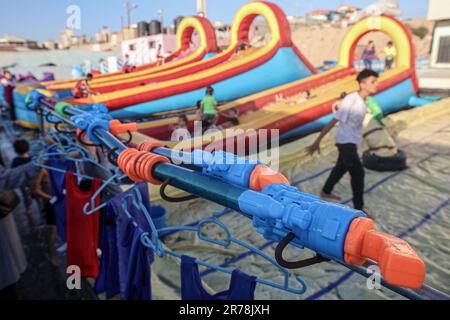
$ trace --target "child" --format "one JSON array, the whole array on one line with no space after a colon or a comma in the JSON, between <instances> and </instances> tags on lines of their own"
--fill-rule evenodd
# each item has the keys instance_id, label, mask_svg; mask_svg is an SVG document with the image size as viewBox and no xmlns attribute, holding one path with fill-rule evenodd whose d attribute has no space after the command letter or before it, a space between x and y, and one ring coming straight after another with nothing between
<instances>
[{"instance_id":1,"label":"child","mask_svg":"<svg viewBox=\"0 0 450 320\"><path fill-rule=\"evenodd\" d=\"M201 107L203 115L203 132L205 132L211 126L216 123L215 122L217 117L217 101L215 97L214 96L214 89L210 86L209 86L206 91L206 96L202 99L201 103Z\"/></svg>"},{"instance_id":2,"label":"child","mask_svg":"<svg viewBox=\"0 0 450 320\"><path fill-rule=\"evenodd\" d=\"M78 99L87 98L91 96L91 95L95 95L97 94L93 91L92 91L89 85L89 82L93 80L93 76L91 73L87 74L86 79L84 79L80 80L72 90L72 95L73 93L74 98Z\"/></svg>"},{"instance_id":3,"label":"child","mask_svg":"<svg viewBox=\"0 0 450 320\"><path fill-rule=\"evenodd\" d=\"M156 56L157 60L157 66L161 66L164 65L165 61L165 59L162 53L162 45L160 44L159 43Z\"/></svg>"},{"instance_id":4,"label":"child","mask_svg":"<svg viewBox=\"0 0 450 320\"><path fill-rule=\"evenodd\" d=\"M4 86L4 99L7 103L10 111L10 115L11 121L16 122L16 117L13 96L14 89L16 88L17 84L14 76L10 71L6 70L3 74L3 78L1 80L1 85Z\"/></svg>"},{"instance_id":5,"label":"child","mask_svg":"<svg viewBox=\"0 0 450 320\"><path fill-rule=\"evenodd\" d=\"M171 141L180 141L187 140L189 136L188 125L189 121L186 115L180 115L178 118L178 124L173 129Z\"/></svg>"},{"instance_id":6,"label":"child","mask_svg":"<svg viewBox=\"0 0 450 320\"><path fill-rule=\"evenodd\" d=\"M22 165L24 165L30 162L31 158L29 154L30 148L30 147L29 143L25 140L18 140L14 142L13 146L15 151L17 155L18 156L13 159L11 166L11 168L16 168Z\"/></svg>"},{"instance_id":7,"label":"child","mask_svg":"<svg viewBox=\"0 0 450 320\"><path fill-rule=\"evenodd\" d=\"M196 106L197 110L196 111L196 118L197 120L195 121L202 121L203 119L202 104L202 100L198 100L200 101L197 101Z\"/></svg>"},{"instance_id":8,"label":"child","mask_svg":"<svg viewBox=\"0 0 450 320\"><path fill-rule=\"evenodd\" d=\"M350 172L354 207L357 210L364 210L364 193L365 173L358 152L358 147L361 143L362 137L363 122L366 116L367 110L366 98L377 93L379 74L372 70L365 69L356 77L359 84L359 91L353 93L346 96L342 102L338 111L335 116L323 130L316 140L311 146L307 148L308 153L312 155L316 152L320 152L320 144L324 137L336 126L336 143L339 153L338 160L327 181L321 193L322 199L340 202L342 199L337 195L332 192L337 183L342 179L347 172Z\"/></svg>"},{"instance_id":9,"label":"child","mask_svg":"<svg viewBox=\"0 0 450 320\"><path fill-rule=\"evenodd\" d=\"M364 65L366 69L372 69L373 60L376 58L376 51L375 46L373 41L369 41L368 45L364 50L362 56L362 58Z\"/></svg>"},{"instance_id":10,"label":"child","mask_svg":"<svg viewBox=\"0 0 450 320\"><path fill-rule=\"evenodd\" d=\"M125 59L123 60L122 71L124 73L129 73L134 71L135 70L135 66L131 64L129 57L129 55L125 55Z\"/></svg>"},{"instance_id":11,"label":"child","mask_svg":"<svg viewBox=\"0 0 450 320\"><path fill-rule=\"evenodd\" d=\"M298 99L295 101L295 103L300 104L306 102L311 98L311 94L309 90L307 90L299 95ZM280 94L275 96L277 104L278 103L287 103L294 102L291 98L285 98L283 94Z\"/></svg>"},{"instance_id":12,"label":"child","mask_svg":"<svg viewBox=\"0 0 450 320\"><path fill-rule=\"evenodd\" d=\"M174 128L177 129L187 129L188 127L188 119L186 115L180 115L178 118L178 125Z\"/></svg>"},{"instance_id":13,"label":"child","mask_svg":"<svg viewBox=\"0 0 450 320\"><path fill-rule=\"evenodd\" d=\"M230 59L230 60L239 56L244 52L251 46L245 42L241 42L237 47L234 53Z\"/></svg>"},{"instance_id":14,"label":"child","mask_svg":"<svg viewBox=\"0 0 450 320\"><path fill-rule=\"evenodd\" d=\"M21 166L30 163L32 159L29 154L30 148L29 143L25 140L16 140L13 145L15 151L17 155L13 160L11 165L11 169L13 169ZM32 212L31 208L32 200L30 196L30 191L28 187L22 186L20 189L23 198L26 211L25 212L28 218L32 218Z\"/></svg>"},{"instance_id":15,"label":"child","mask_svg":"<svg viewBox=\"0 0 450 320\"><path fill-rule=\"evenodd\" d=\"M226 122L222 124L222 126L218 129L225 129L240 125L239 115L238 112L234 109L233 109L227 114L223 113L222 116L229 119L230 120Z\"/></svg>"},{"instance_id":16,"label":"child","mask_svg":"<svg viewBox=\"0 0 450 320\"><path fill-rule=\"evenodd\" d=\"M300 98L298 98L296 103L299 104L306 102L311 98L311 92L308 90L304 92L298 97Z\"/></svg>"},{"instance_id":17,"label":"child","mask_svg":"<svg viewBox=\"0 0 450 320\"><path fill-rule=\"evenodd\" d=\"M50 177L48 171L45 169L41 169L34 181L32 189L32 194L36 197L42 201L41 207L43 212L45 213L46 223L49 228L48 235L47 233L48 249L49 259L51 264L56 267L60 265L60 261L57 256L56 249L56 220L55 214L51 204L51 199L52 199L50 187Z\"/></svg>"},{"instance_id":18,"label":"child","mask_svg":"<svg viewBox=\"0 0 450 320\"><path fill-rule=\"evenodd\" d=\"M388 70L392 69L393 64L397 54L396 48L393 46L393 42L391 41L389 41L386 48L384 50L385 56L386 54L385 65L385 69Z\"/></svg>"}]
</instances>

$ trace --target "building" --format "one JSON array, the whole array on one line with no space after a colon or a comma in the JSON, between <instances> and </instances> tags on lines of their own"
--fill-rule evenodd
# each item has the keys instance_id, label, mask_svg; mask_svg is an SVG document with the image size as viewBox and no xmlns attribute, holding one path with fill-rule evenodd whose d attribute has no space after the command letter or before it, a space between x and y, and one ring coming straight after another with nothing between
<instances>
[{"instance_id":1,"label":"building","mask_svg":"<svg viewBox=\"0 0 450 320\"><path fill-rule=\"evenodd\" d=\"M101 30L95 34L95 41L100 44L109 43L111 40L111 33L108 27L104 26L103 26Z\"/></svg>"},{"instance_id":2,"label":"building","mask_svg":"<svg viewBox=\"0 0 450 320\"><path fill-rule=\"evenodd\" d=\"M168 55L173 52L176 48L177 41L176 39L176 35L160 34L158 35L148 36L134 39L126 40L122 42L122 52L123 56L128 55L131 63L134 65L140 65L149 63L153 61L156 61L157 49L159 45L162 45L162 50L163 54ZM196 39L194 39L194 43L196 43Z\"/></svg>"},{"instance_id":3,"label":"building","mask_svg":"<svg viewBox=\"0 0 450 320\"><path fill-rule=\"evenodd\" d=\"M122 30L122 31L123 37L122 35L123 40L129 40L136 39L138 35L137 25L131 25L129 28L127 27Z\"/></svg>"},{"instance_id":4,"label":"building","mask_svg":"<svg viewBox=\"0 0 450 320\"><path fill-rule=\"evenodd\" d=\"M70 28L63 29L60 33L59 49L66 49L70 48L73 44L75 40L74 38L75 38L74 30Z\"/></svg>"},{"instance_id":5,"label":"building","mask_svg":"<svg viewBox=\"0 0 450 320\"><path fill-rule=\"evenodd\" d=\"M435 21L435 29L434 27L429 67L418 70L420 91L423 94L450 96L450 7L448 4L448 0L429 0L428 20Z\"/></svg>"},{"instance_id":6,"label":"building","mask_svg":"<svg viewBox=\"0 0 450 320\"><path fill-rule=\"evenodd\" d=\"M115 32L111 34L111 41L110 41L112 46L119 46L123 40L123 33L119 32Z\"/></svg>"},{"instance_id":7,"label":"building","mask_svg":"<svg viewBox=\"0 0 450 320\"><path fill-rule=\"evenodd\" d=\"M446 68L450 69L450 8L448 0L429 0L428 19L436 21L435 30L434 28L430 64L432 68Z\"/></svg>"},{"instance_id":8,"label":"building","mask_svg":"<svg viewBox=\"0 0 450 320\"><path fill-rule=\"evenodd\" d=\"M0 47L18 48L33 49L39 49L39 44L35 41L27 40L27 39L15 36L11 36L7 35L2 38L0 38Z\"/></svg>"},{"instance_id":9,"label":"building","mask_svg":"<svg viewBox=\"0 0 450 320\"><path fill-rule=\"evenodd\" d=\"M328 15L329 15L331 11L326 9L318 9L310 12L306 14L307 19L310 20L322 22L327 22L328 20Z\"/></svg>"},{"instance_id":10,"label":"building","mask_svg":"<svg viewBox=\"0 0 450 320\"><path fill-rule=\"evenodd\" d=\"M44 41L40 43L39 42L39 46L44 49L50 50L54 50L58 48L58 47L57 43L51 40L46 40L48 41Z\"/></svg>"}]
</instances>

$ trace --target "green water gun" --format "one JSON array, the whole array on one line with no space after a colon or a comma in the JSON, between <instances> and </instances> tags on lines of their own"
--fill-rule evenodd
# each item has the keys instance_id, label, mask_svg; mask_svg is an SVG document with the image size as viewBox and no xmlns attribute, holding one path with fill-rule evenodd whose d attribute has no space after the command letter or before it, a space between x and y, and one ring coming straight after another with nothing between
<instances>
[{"instance_id":1,"label":"green water gun","mask_svg":"<svg viewBox=\"0 0 450 320\"><path fill-rule=\"evenodd\" d=\"M383 112L380 105L378 103L374 97L370 96L366 98L367 105L370 111L374 118L380 125L385 126L384 122L383 121L383 116L384 118Z\"/></svg>"}]
</instances>

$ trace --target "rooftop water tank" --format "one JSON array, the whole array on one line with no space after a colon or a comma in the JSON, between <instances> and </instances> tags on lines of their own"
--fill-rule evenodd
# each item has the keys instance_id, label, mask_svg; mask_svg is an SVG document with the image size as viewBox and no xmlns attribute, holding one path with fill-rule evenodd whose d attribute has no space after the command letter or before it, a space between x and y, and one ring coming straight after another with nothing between
<instances>
[{"instance_id":1,"label":"rooftop water tank","mask_svg":"<svg viewBox=\"0 0 450 320\"><path fill-rule=\"evenodd\" d=\"M149 26L149 35L154 35L161 34L162 32L162 26L160 21L156 20L151 20Z\"/></svg>"},{"instance_id":2,"label":"rooftop water tank","mask_svg":"<svg viewBox=\"0 0 450 320\"><path fill-rule=\"evenodd\" d=\"M137 28L138 37L142 37L150 35L149 34L149 23L143 21L138 23Z\"/></svg>"},{"instance_id":3,"label":"rooftop water tank","mask_svg":"<svg viewBox=\"0 0 450 320\"><path fill-rule=\"evenodd\" d=\"M178 30L178 27L181 22L184 18L183 16L178 16L175 20L174 18L175 32L176 34Z\"/></svg>"}]
</instances>

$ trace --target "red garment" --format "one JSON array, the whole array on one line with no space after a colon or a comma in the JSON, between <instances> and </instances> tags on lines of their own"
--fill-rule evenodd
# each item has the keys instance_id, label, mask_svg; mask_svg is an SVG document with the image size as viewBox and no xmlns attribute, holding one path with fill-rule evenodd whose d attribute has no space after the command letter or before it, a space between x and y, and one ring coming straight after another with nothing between
<instances>
[{"instance_id":1,"label":"red garment","mask_svg":"<svg viewBox=\"0 0 450 320\"><path fill-rule=\"evenodd\" d=\"M73 265L81 267L81 277L92 278L97 278L99 274L99 259L97 254L97 250L99 246L99 213L97 212L89 216L83 214L83 208L86 203L90 202L91 198L101 185L101 180L95 178L92 182L91 189L86 192L80 190L77 183L77 179L72 172L67 172L66 177L66 188L67 192L66 197L67 231L67 263L69 267ZM97 208L100 204L99 196L95 201L95 205Z\"/></svg>"},{"instance_id":2,"label":"red garment","mask_svg":"<svg viewBox=\"0 0 450 320\"><path fill-rule=\"evenodd\" d=\"M126 65L122 67L122 72L125 73L130 73L134 71L136 67L128 65Z\"/></svg>"},{"instance_id":3,"label":"red garment","mask_svg":"<svg viewBox=\"0 0 450 320\"><path fill-rule=\"evenodd\" d=\"M83 98L88 98L89 96L89 90L86 80L80 80L72 90L72 95L76 98L78 99Z\"/></svg>"},{"instance_id":4,"label":"red garment","mask_svg":"<svg viewBox=\"0 0 450 320\"><path fill-rule=\"evenodd\" d=\"M7 102L9 106L13 107L14 103L13 98L13 94L15 87L16 86L9 85L5 87L4 88L4 98L6 102Z\"/></svg>"}]
</instances>

